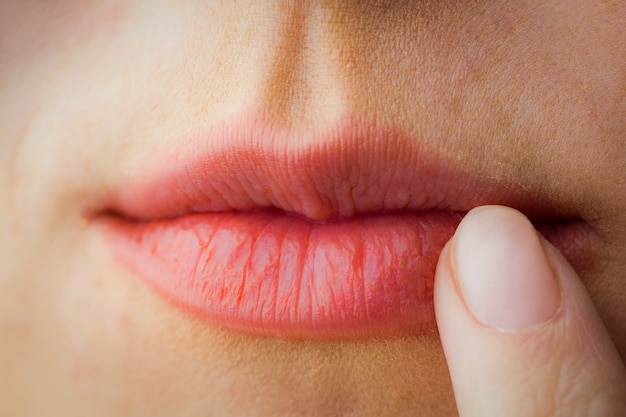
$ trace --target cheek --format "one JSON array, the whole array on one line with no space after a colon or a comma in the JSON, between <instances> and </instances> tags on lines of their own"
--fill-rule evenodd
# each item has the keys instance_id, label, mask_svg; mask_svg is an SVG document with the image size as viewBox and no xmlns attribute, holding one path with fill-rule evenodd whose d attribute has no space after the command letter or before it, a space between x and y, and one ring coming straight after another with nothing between
<instances>
[{"instance_id":1,"label":"cheek","mask_svg":"<svg viewBox=\"0 0 626 417\"><path fill-rule=\"evenodd\" d=\"M79 42L91 43L96 37L112 38L118 35L120 27L131 12L129 2L120 1L98 2L94 1L93 3L76 13L76 29L72 35Z\"/></svg>"},{"instance_id":2,"label":"cheek","mask_svg":"<svg viewBox=\"0 0 626 417\"><path fill-rule=\"evenodd\" d=\"M91 0L78 2L63 0L44 2L32 0L6 1L0 5L0 48L4 53L11 52L15 55L28 55L41 52L49 47L62 49L73 46L82 46L90 44L97 37L113 37L117 34L119 27L125 20L131 12L132 2L115 1L109 0L101 2Z\"/></svg>"}]
</instances>

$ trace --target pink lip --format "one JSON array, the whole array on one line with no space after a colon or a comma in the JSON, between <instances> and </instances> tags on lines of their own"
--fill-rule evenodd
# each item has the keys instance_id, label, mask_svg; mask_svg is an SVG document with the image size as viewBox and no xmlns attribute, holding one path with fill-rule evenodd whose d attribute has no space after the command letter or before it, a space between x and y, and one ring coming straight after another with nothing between
<instances>
[{"instance_id":1,"label":"pink lip","mask_svg":"<svg viewBox=\"0 0 626 417\"><path fill-rule=\"evenodd\" d=\"M505 204L545 217L560 215L534 202L521 191L472 178L421 142L394 129L349 116L321 132L298 136L260 117L247 117L215 127L206 134L185 142L185 148L155 161L129 176L106 202L107 213L101 217L106 238L116 258L168 301L214 324L228 328L267 335L304 338L331 338L381 336L420 331L435 326L432 298L434 269L441 249L454 232L464 212L482 204ZM556 246L572 233L572 227L548 228ZM576 258L587 245L579 238L580 246L560 245Z\"/></svg>"}]
</instances>

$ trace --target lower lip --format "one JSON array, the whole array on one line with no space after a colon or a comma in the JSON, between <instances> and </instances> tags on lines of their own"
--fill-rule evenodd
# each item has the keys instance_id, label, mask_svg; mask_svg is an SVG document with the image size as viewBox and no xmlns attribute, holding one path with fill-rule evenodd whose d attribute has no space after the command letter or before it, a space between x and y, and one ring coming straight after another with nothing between
<instances>
[{"instance_id":1,"label":"lower lip","mask_svg":"<svg viewBox=\"0 0 626 417\"><path fill-rule=\"evenodd\" d=\"M188 215L172 219L146 222L129 221L118 217L105 217L105 234L116 258L168 301L220 327L271 336L316 339L386 336L418 332L435 327L432 291L435 267L442 248L453 234L462 217L459 213L430 212L372 215L325 223L316 223L277 212L240 213L226 212Z\"/></svg>"}]
</instances>

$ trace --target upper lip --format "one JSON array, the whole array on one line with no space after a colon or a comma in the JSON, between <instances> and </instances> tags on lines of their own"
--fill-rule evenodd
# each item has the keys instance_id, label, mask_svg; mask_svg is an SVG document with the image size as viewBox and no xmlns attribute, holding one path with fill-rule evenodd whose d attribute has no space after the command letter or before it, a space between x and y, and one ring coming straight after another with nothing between
<instances>
[{"instance_id":1,"label":"upper lip","mask_svg":"<svg viewBox=\"0 0 626 417\"><path fill-rule=\"evenodd\" d=\"M499 179L484 173L470 172L463 163L423 140L411 137L400 130L356 116L349 116L324 129L308 134L298 134L279 127L264 117L243 118L221 124L185 142L184 146L165 156L151 161L128 175L123 185L108 196L105 210L130 219L149 220L175 217L191 213L225 211L250 211L262 209L277 209L315 221L348 218L359 214L433 210L463 212L484 204L499 204L513 207L536 219L573 218L571 213L526 187Z\"/></svg>"}]
</instances>

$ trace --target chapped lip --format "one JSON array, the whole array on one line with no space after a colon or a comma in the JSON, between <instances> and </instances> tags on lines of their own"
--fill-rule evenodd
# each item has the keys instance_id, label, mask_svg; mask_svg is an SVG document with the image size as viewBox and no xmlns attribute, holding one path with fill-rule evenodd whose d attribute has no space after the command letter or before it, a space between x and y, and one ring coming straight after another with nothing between
<instances>
[{"instance_id":1,"label":"chapped lip","mask_svg":"<svg viewBox=\"0 0 626 417\"><path fill-rule=\"evenodd\" d=\"M443 154L428 147L428 142L410 137L397 129L356 116L345 116L329 127L299 136L263 117L246 115L218 125L207 132L185 141L185 147L157 158L128 175L108 197L96 219L115 258L170 303L222 327L272 336L304 338L341 338L387 336L435 328L432 292L435 267L441 248L452 235L463 215L474 207L489 204L509 205L534 218L537 226L570 260L588 259L589 243L585 224L550 202L538 200L527 187L517 187L467 173Z\"/></svg>"}]
</instances>

